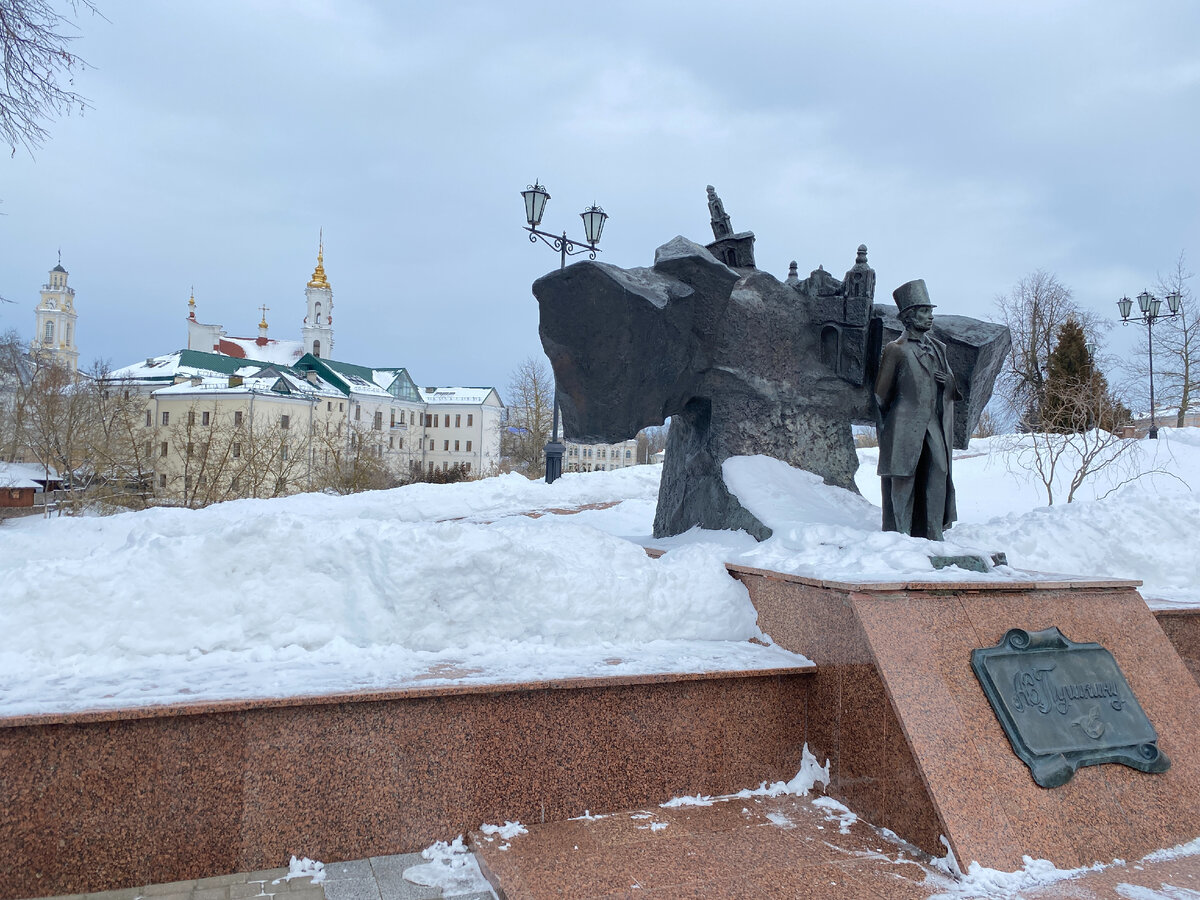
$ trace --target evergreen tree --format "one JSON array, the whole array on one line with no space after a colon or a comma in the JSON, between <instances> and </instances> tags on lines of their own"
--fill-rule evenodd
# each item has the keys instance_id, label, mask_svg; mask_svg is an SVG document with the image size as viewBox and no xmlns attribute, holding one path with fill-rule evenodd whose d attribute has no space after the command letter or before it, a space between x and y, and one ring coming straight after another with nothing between
<instances>
[{"instance_id":1,"label":"evergreen tree","mask_svg":"<svg viewBox=\"0 0 1200 900\"><path fill-rule=\"evenodd\" d=\"M1130 419L1129 411L1111 395L1106 377L1096 368L1093 354L1088 349L1084 330L1074 318L1070 318L1059 328L1056 344L1048 359L1046 383L1039 418L1043 431L1062 433L1073 433L1097 428L1112 431Z\"/></svg>"}]
</instances>

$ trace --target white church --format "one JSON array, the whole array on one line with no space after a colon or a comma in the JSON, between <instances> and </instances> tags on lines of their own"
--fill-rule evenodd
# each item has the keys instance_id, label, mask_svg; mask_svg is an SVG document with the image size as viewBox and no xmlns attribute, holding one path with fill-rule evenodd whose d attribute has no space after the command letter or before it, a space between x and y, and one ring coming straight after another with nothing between
<instances>
[{"instance_id":1,"label":"white church","mask_svg":"<svg viewBox=\"0 0 1200 900\"><path fill-rule=\"evenodd\" d=\"M267 307L260 307L263 316L259 324L257 337L236 337L228 335L221 325L201 323L196 317L196 306L194 291L189 298L189 313L187 319L187 349L290 366L306 354L321 358L332 358L334 342L333 333L333 294L323 266L323 237L319 245L316 268L306 287L306 312L301 331L301 340L278 340L268 337Z\"/></svg>"}]
</instances>

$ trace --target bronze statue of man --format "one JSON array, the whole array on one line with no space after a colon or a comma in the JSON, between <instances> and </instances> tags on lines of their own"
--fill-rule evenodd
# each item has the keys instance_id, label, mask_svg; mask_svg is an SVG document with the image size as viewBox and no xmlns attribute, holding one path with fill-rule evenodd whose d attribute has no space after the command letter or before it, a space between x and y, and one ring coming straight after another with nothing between
<instances>
[{"instance_id":1,"label":"bronze statue of man","mask_svg":"<svg viewBox=\"0 0 1200 900\"><path fill-rule=\"evenodd\" d=\"M906 332L884 348L874 391L880 412L878 473L882 478L883 529L941 541L944 530L956 520L956 504L951 474L954 404L959 397L944 344L932 337L933 309L924 280L918 279L900 286L892 293Z\"/></svg>"}]
</instances>

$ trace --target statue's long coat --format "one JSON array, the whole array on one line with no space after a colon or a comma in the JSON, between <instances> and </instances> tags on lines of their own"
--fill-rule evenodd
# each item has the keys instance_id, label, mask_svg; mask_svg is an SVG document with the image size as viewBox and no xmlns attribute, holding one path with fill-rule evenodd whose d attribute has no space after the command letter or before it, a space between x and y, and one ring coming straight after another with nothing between
<instances>
[{"instance_id":1,"label":"statue's long coat","mask_svg":"<svg viewBox=\"0 0 1200 900\"><path fill-rule=\"evenodd\" d=\"M925 339L934 351L932 356L920 350L918 342L911 340L906 331L901 337L885 346L875 387L875 393L881 414L878 474L888 480L892 476L913 476L917 469L931 417L944 437L947 456L947 478L946 507L943 521L946 527L956 519L956 504L951 474L954 419L954 402L959 396L948 362L945 345L927 333ZM890 485L885 480L884 499L885 528L889 527ZM947 384L942 388L935 379L935 366L948 375Z\"/></svg>"}]
</instances>

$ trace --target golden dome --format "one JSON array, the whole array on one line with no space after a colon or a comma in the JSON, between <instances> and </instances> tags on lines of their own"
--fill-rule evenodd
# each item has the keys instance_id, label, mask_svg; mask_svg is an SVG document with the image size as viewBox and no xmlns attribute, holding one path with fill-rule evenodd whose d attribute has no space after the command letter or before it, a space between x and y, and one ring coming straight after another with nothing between
<instances>
[{"instance_id":1,"label":"golden dome","mask_svg":"<svg viewBox=\"0 0 1200 900\"><path fill-rule=\"evenodd\" d=\"M331 287L327 279L323 265L323 231L319 245L318 260L311 279L308 283L308 287L323 289L331 291Z\"/></svg>"}]
</instances>

